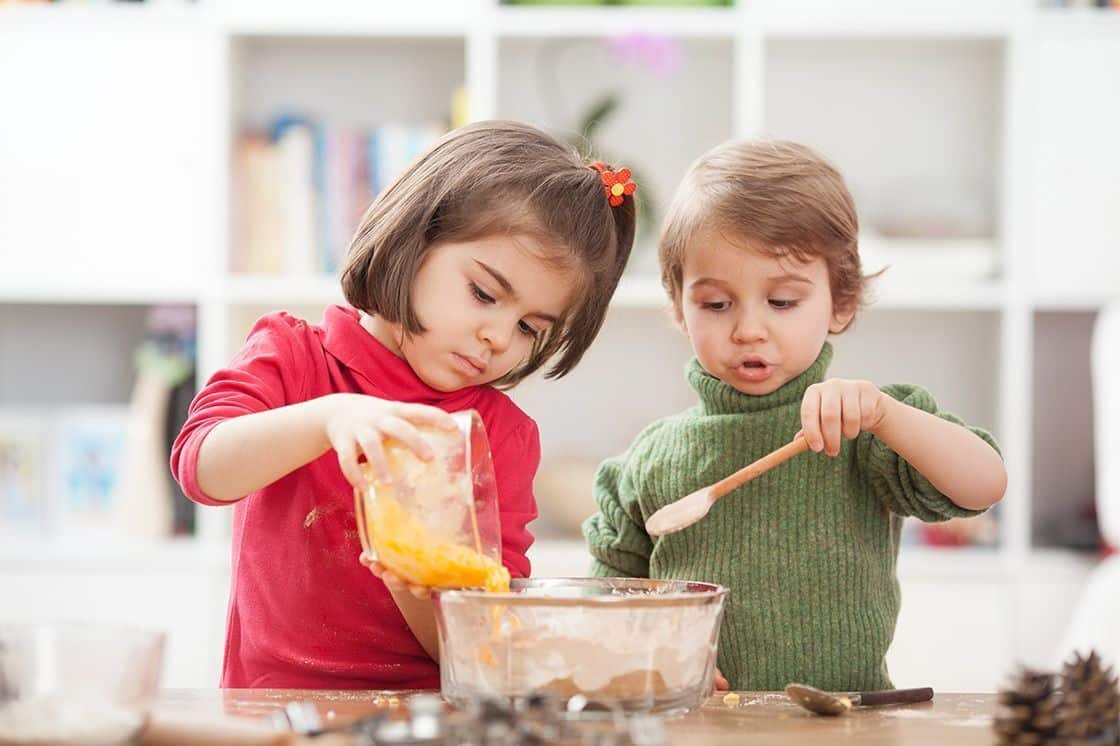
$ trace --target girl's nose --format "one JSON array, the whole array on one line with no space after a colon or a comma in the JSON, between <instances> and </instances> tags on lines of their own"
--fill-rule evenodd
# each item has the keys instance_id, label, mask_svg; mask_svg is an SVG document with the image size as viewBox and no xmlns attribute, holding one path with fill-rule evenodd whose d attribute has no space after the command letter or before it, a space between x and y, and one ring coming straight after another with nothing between
<instances>
[{"instance_id":1,"label":"girl's nose","mask_svg":"<svg viewBox=\"0 0 1120 746\"><path fill-rule=\"evenodd\" d=\"M496 323L489 323L481 327L479 333L480 340L485 343L493 355L500 354L505 351L509 347L513 333L512 329L507 328L508 325Z\"/></svg>"}]
</instances>

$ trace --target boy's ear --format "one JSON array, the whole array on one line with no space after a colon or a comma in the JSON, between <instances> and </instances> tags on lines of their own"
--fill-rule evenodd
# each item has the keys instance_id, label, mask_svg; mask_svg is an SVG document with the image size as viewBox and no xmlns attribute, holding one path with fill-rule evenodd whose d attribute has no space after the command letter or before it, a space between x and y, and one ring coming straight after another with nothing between
<instances>
[{"instance_id":1,"label":"boy's ear","mask_svg":"<svg viewBox=\"0 0 1120 746\"><path fill-rule=\"evenodd\" d=\"M679 330L687 336L688 334L688 330L684 320L682 311L679 301L672 304L671 314L674 323Z\"/></svg>"},{"instance_id":2,"label":"boy's ear","mask_svg":"<svg viewBox=\"0 0 1120 746\"><path fill-rule=\"evenodd\" d=\"M838 334L844 331L849 325L855 316L856 310L855 304L852 304L850 308L840 309L834 309L829 326L829 332L833 334Z\"/></svg>"}]
</instances>

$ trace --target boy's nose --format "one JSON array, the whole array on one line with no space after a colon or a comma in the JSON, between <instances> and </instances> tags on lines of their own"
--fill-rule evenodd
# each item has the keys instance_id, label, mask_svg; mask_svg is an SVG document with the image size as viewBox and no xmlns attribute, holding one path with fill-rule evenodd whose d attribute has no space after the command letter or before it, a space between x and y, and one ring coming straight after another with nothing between
<instances>
[{"instance_id":1,"label":"boy's nose","mask_svg":"<svg viewBox=\"0 0 1120 746\"><path fill-rule=\"evenodd\" d=\"M732 332L732 341L738 344L766 341L768 337L768 333L765 324L755 315L750 315L744 314L739 317Z\"/></svg>"}]
</instances>

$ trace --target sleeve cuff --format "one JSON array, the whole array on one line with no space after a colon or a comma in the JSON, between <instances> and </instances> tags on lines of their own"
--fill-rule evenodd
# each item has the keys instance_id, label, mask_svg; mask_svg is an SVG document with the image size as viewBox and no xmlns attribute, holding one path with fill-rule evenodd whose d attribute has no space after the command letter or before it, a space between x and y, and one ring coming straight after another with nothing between
<instances>
[{"instance_id":1,"label":"sleeve cuff","mask_svg":"<svg viewBox=\"0 0 1120 746\"><path fill-rule=\"evenodd\" d=\"M199 504L209 506L221 506L232 505L245 498L239 498L235 500L217 500L207 495L199 485L197 478L197 466L201 445L212 429L218 425L223 420L217 420L200 426L185 439L181 449L177 454L177 467L175 475L184 494L193 501Z\"/></svg>"}]
</instances>

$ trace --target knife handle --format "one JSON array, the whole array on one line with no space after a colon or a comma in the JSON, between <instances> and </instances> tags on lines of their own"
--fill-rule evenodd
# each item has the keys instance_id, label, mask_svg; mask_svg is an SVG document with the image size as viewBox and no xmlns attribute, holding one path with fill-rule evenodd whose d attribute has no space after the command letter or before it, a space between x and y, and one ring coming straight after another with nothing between
<instances>
[{"instance_id":1,"label":"knife handle","mask_svg":"<svg viewBox=\"0 0 1120 746\"><path fill-rule=\"evenodd\" d=\"M934 692L931 687L885 690L881 691L861 692L858 696L858 702L853 703L862 706L872 706L892 704L904 704L924 702L932 700Z\"/></svg>"}]
</instances>

